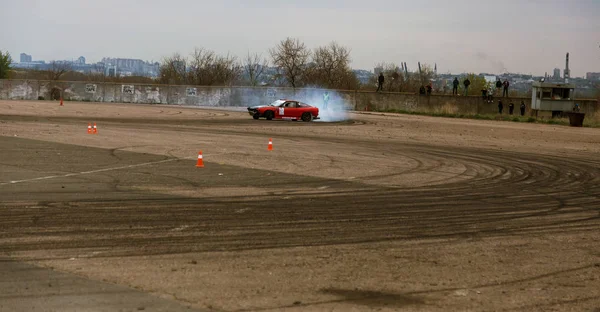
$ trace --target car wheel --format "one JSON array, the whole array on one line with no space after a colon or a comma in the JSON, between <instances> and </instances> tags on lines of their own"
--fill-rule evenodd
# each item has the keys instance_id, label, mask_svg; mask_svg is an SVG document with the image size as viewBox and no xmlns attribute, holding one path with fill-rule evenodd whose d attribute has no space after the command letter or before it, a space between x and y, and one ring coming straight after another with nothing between
<instances>
[{"instance_id":1,"label":"car wheel","mask_svg":"<svg viewBox=\"0 0 600 312\"><path fill-rule=\"evenodd\" d=\"M274 116L274 115L273 111L267 111L266 113L265 111L265 116L267 120L272 120Z\"/></svg>"},{"instance_id":2,"label":"car wheel","mask_svg":"<svg viewBox=\"0 0 600 312\"><path fill-rule=\"evenodd\" d=\"M256 113L253 115L253 119L258 120L260 116L260 113L256 112L258 113Z\"/></svg>"},{"instance_id":3,"label":"car wheel","mask_svg":"<svg viewBox=\"0 0 600 312\"><path fill-rule=\"evenodd\" d=\"M312 114L308 112L306 112L302 114L302 117L301 117L304 122L308 122L312 121Z\"/></svg>"}]
</instances>

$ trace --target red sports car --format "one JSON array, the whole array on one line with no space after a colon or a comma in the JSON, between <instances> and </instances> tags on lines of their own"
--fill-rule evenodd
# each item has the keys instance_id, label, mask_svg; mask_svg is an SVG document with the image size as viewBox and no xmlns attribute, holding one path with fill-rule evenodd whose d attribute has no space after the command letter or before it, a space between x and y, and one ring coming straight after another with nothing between
<instances>
[{"instance_id":1,"label":"red sports car","mask_svg":"<svg viewBox=\"0 0 600 312\"><path fill-rule=\"evenodd\" d=\"M319 109L316 107L294 100L280 99L268 105L247 107L249 113L255 120L263 117L269 120L275 119L300 120L307 122L318 119Z\"/></svg>"}]
</instances>

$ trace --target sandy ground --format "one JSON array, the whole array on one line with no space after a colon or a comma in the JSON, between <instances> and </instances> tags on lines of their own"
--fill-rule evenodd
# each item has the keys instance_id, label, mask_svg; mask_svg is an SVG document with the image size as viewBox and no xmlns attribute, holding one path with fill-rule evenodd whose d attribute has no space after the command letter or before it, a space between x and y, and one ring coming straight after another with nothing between
<instances>
[{"instance_id":1,"label":"sandy ground","mask_svg":"<svg viewBox=\"0 0 600 312\"><path fill-rule=\"evenodd\" d=\"M66 102L62 108L53 102L1 101L0 110L0 256L89 279L125 286L196 308L223 311L598 311L600 307L600 129L370 113L350 113L347 121L332 123L252 120L245 112L163 106ZM196 156L202 150L206 167L195 168ZM99 134L87 135L87 124L97 122ZM274 151L267 151L268 138L273 138Z\"/></svg>"}]
</instances>

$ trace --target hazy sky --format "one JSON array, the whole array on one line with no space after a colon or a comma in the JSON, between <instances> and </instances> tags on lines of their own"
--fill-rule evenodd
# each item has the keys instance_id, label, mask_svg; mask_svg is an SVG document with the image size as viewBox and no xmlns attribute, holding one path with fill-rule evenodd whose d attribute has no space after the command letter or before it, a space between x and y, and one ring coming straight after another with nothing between
<instances>
[{"instance_id":1,"label":"hazy sky","mask_svg":"<svg viewBox=\"0 0 600 312\"><path fill-rule=\"evenodd\" d=\"M352 68L372 69L377 62L407 62L409 70L417 68L417 62L437 64L439 72L514 72L542 74L556 67L563 69L565 52L570 52L572 76L582 76L589 71L600 71L600 0L444 0L412 1L390 0L210 0L0 0L0 50L8 50L18 63L20 52L31 54L34 59L71 59L84 55L89 62L99 61L103 56L159 60L175 51L187 55L196 47L204 47L219 53L243 56L249 51L262 53L267 57L269 49L288 36L300 38L310 49L334 40L352 49Z\"/></svg>"}]
</instances>

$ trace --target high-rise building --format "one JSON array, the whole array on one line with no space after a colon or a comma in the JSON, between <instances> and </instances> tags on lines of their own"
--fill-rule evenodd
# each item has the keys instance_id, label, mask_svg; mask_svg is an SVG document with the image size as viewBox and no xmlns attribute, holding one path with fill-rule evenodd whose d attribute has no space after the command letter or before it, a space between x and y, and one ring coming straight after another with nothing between
<instances>
[{"instance_id":1,"label":"high-rise building","mask_svg":"<svg viewBox=\"0 0 600 312\"><path fill-rule=\"evenodd\" d=\"M589 80L600 80L600 72L590 72L586 73L586 79Z\"/></svg>"},{"instance_id":2,"label":"high-rise building","mask_svg":"<svg viewBox=\"0 0 600 312\"><path fill-rule=\"evenodd\" d=\"M558 80L561 78L560 75L561 70L559 68L555 68L553 72L553 79Z\"/></svg>"},{"instance_id":3,"label":"high-rise building","mask_svg":"<svg viewBox=\"0 0 600 312\"><path fill-rule=\"evenodd\" d=\"M32 56L25 53L21 53L20 56L20 62L23 63L27 63L32 62Z\"/></svg>"}]
</instances>

